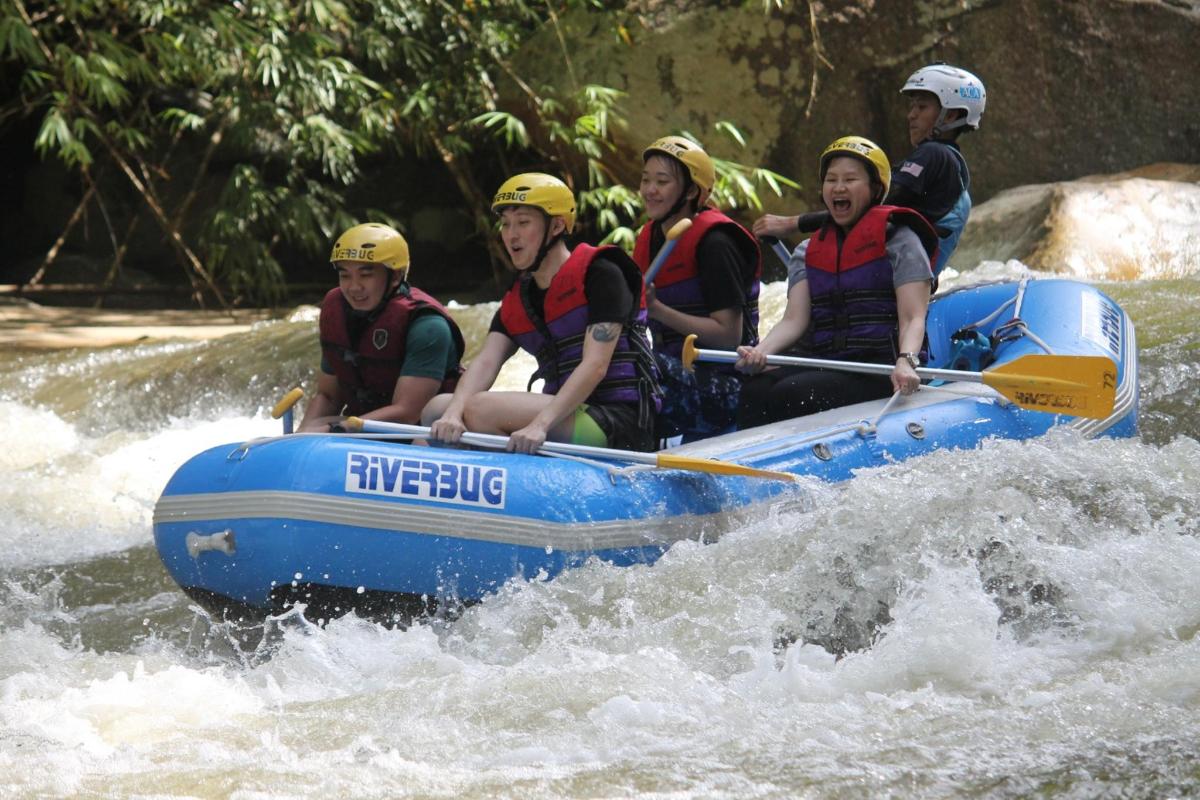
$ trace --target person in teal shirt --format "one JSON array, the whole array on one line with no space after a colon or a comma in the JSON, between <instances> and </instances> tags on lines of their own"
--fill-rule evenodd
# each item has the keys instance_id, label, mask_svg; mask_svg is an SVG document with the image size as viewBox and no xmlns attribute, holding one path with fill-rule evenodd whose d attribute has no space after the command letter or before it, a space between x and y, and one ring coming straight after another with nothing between
<instances>
[{"instance_id":1,"label":"person in teal shirt","mask_svg":"<svg viewBox=\"0 0 1200 800\"><path fill-rule=\"evenodd\" d=\"M320 432L336 430L347 414L369 419L410 424L418 423L422 409L437 394L453 390L461 370L460 364L465 348L461 331L444 307L431 296L407 282L410 263L408 246L402 235L386 225L369 223L349 229L334 244L330 260L337 272L339 285L323 298L319 327L322 358L316 394L307 409L299 431Z\"/></svg>"}]
</instances>

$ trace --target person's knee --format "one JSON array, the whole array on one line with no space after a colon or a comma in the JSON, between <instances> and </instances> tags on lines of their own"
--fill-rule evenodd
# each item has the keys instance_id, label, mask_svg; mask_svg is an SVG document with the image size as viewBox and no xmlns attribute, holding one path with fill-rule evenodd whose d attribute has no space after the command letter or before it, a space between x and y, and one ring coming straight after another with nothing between
<instances>
[{"instance_id":1,"label":"person's knee","mask_svg":"<svg viewBox=\"0 0 1200 800\"><path fill-rule=\"evenodd\" d=\"M421 412L421 425L428 427L442 416L447 408L452 397L452 394L439 394L430 400Z\"/></svg>"},{"instance_id":2,"label":"person's knee","mask_svg":"<svg viewBox=\"0 0 1200 800\"><path fill-rule=\"evenodd\" d=\"M463 407L463 419L469 429L475 430L473 423L476 422L481 415L484 405L480 401L480 395L476 395L467 399Z\"/></svg>"},{"instance_id":3,"label":"person's knee","mask_svg":"<svg viewBox=\"0 0 1200 800\"><path fill-rule=\"evenodd\" d=\"M500 411L494 398L484 391L469 398L464 407L463 414L464 423L468 430L491 433L502 432L496 420Z\"/></svg>"}]
</instances>

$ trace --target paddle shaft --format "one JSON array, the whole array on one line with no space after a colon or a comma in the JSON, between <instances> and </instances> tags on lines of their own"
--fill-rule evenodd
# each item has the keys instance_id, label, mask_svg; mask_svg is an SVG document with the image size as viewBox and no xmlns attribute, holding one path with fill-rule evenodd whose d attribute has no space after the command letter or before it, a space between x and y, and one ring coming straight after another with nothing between
<instances>
[{"instance_id":1,"label":"paddle shaft","mask_svg":"<svg viewBox=\"0 0 1200 800\"><path fill-rule=\"evenodd\" d=\"M648 285L652 284L655 277L676 245L679 237L691 227L692 223L691 218L684 218L679 221L666 232L666 241L643 276L643 284Z\"/></svg>"},{"instance_id":2,"label":"paddle shaft","mask_svg":"<svg viewBox=\"0 0 1200 800\"><path fill-rule=\"evenodd\" d=\"M650 453L555 442L546 442L538 449L538 453L609 459L642 464L667 469L675 469L713 474L733 475L789 481L797 481L797 476L790 473L761 469L731 462L662 453ZM399 433L430 438L431 429L426 427L378 421L352 417L346 420L346 427L370 433ZM510 437L491 434L465 432L460 439L467 445L506 450Z\"/></svg>"},{"instance_id":3,"label":"paddle shaft","mask_svg":"<svg viewBox=\"0 0 1200 800\"><path fill-rule=\"evenodd\" d=\"M799 366L820 368L832 370L889 376L894 369L893 365L820 359L777 355L768 355L765 363L774 366ZM917 374L924 379L974 382L983 383L983 373L977 372L929 368L916 368ZM696 360L720 363L735 363L739 357L736 352L700 349L696 348Z\"/></svg>"},{"instance_id":4,"label":"paddle shaft","mask_svg":"<svg viewBox=\"0 0 1200 800\"><path fill-rule=\"evenodd\" d=\"M546 442L539 448L539 452L598 458L607 458L653 465L657 464L656 454L556 442ZM404 433L416 436L431 437L431 429L427 427L363 419L361 431L371 433ZM469 445L493 449L506 449L509 441L509 437L500 435L469 432L464 432L461 437L462 442Z\"/></svg>"},{"instance_id":5,"label":"paddle shaft","mask_svg":"<svg viewBox=\"0 0 1200 800\"><path fill-rule=\"evenodd\" d=\"M1024 409L1101 419L1111 413L1115 403L1117 372L1112 360L1102 356L1074 356L1029 354L981 372L917 367L916 372L923 379L984 383ZM890 376L894 368L890 365L772 355L766 357L766 364L796 366ZM738 360L738 353L730 351L700 350L694 347L694 337L689 336L684 343L683 362L688 369L696 359L732 364Z\"/></svg>"},{"instance_id":6,"label":"paddle shaft","mask_svg":"<svg viewBox=\"0 0 1200 800\"><path fill-rule=\"evenodd\" d=\"M792 253L780 239L774 236L763 236L759 239L770 246L777 256L785 266L789 264Z\"/></svg>"}]
</instances>

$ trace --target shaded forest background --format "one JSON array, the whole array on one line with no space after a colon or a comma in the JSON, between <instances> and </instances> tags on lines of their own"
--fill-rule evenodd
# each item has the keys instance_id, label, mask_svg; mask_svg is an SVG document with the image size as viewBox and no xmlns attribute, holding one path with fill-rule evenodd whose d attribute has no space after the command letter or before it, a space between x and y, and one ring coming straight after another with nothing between
<instances>
[{"instance_id":1,"label":"shaded forest background","mask_svg":"<svg viewBox=\"0 0 1200 800\"><path fill-rule=\"evenodd\" d=\"M1200 163L1200 4L1181 0L1010 1L768 0L764 3L423 0L242 0L126 0L119 2L0 0L0 284L20 285L38 300L115 305L265 305L313 301L330 282L327 254L331 236L360 220L387 220L403 231L413 247L415 283L464 301L497 296L503 284L503 263L487 206L496 185L513 172L535 169L563 175L581 197L581 239L629 244L642 210L636 192L640 148L664 132L687 133L702 142L719 161L718 203L748 222L763 210L795 210L815 203L814 156L827 141L848 131L872 136L899 162L908 149L899 87L910 70L936 59L960 64L981 75L990 92L982 130L965 139L977 202L1011 186L1124 170L1159 161ZM87 291L38 295L32 285L87 285Z\"/></svg>"}]
</instances>

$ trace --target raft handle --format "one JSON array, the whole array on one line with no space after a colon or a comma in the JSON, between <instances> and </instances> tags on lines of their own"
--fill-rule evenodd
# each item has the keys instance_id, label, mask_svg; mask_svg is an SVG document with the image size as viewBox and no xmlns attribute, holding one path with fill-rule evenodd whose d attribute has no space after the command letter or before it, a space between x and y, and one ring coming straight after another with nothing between
<instances>
[{"instance_id":1,"label":"raft handle","mask_svg":"<svg viewBox=\"0 0 1200 800\"><path fill-rule=\"evenodd\" d=\"M185 545L189 555L194 559L198 558L201 553L208 551L218 551L230 556L236 554L236 545L233 530L227 529L222 531L208 535L201 534L197 532L189 532L185 538Z\"/></svg>"}]
</instances>

